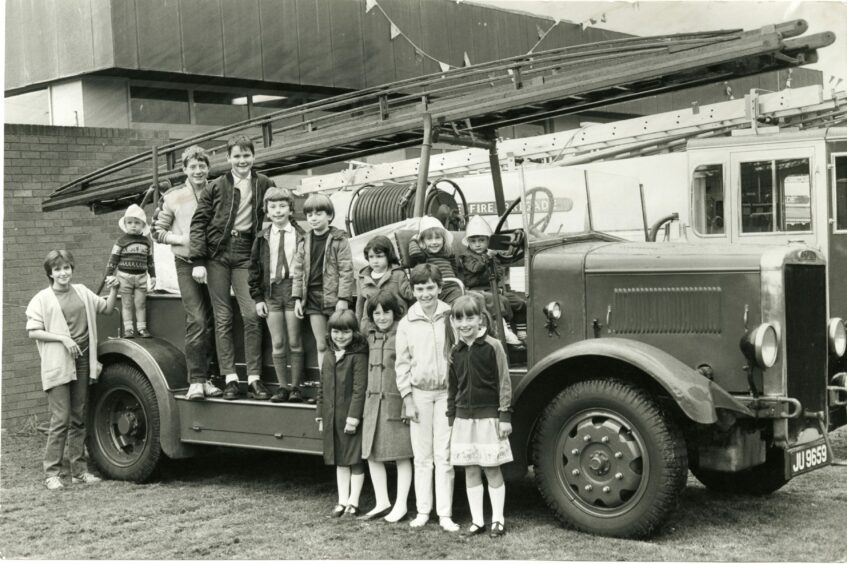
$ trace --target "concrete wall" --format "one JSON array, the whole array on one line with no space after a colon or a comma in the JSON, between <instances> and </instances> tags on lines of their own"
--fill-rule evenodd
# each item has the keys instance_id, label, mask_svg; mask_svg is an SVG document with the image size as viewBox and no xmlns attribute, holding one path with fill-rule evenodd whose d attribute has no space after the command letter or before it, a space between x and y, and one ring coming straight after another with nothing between
<instances>
[{"instance_id":1,"label":"concrete wall","mask_svg":"<svg viewBox=\"0 0 847 564\"><path fill-rule=\"evenodd\" d=\"M120 213L95 216L86 207L48 213L41 212L41 201L58 186L88 172L144 150L155 142L161 144L167 140L167 133L118 129L38 126L30 125L5 125L4 168L2 381L2 427L13 430L35 419L44 420L47 413L46 396L41 388L39 359L35 343L27 337L25 330L25 307L34 294L48 284L43 268L44 257L51 249L64 248L72 252L76 261L74 280L96 290L108 257L112 242L120 233L117 223Z\"/></svg>"}]
</instances>

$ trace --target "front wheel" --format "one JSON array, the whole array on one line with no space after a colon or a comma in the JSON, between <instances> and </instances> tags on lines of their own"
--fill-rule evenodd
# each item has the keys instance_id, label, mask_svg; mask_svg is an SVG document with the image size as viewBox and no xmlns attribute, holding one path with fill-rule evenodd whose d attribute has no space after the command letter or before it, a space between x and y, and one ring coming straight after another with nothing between
<instances>
[{"instance_id":1,"label":"front wheel","mask_svg":"<svg viewBox=\"0 0 847 564\"><path fill-rule=\"evenodd\" d=\"M104 368L99 382L93 387L89 413L89 450L93 460L103 474L109 478L139 482L147 480L153 473L161 457L159 434L160 422L158 405L153 387L143 373L133 366L125 364L113 364Z\"/></svg>"},{"instance_id":2,"label":"front wheel","mask_svg":"<svg viewBox=\"0 0 847 564\"><path fill-rule=\"evenodd\" d=\"M560 392L544 411L539 421L533 444L533 453L536 479L541 495L563 524L589 533L626 538L647 536L655 530L675 507L687 480L687 454L681 432L673 420L664 414L653 398L644 390L619 380L599 379L579 382Z\"/></svg>"}]
</instances>

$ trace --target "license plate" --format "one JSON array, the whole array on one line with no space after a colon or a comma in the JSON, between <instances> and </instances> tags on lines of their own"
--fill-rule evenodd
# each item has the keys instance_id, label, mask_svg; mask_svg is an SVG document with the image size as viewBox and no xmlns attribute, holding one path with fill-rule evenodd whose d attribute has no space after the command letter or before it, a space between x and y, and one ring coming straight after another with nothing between
<instances>
[{"instance_id":1,"label":"license plate","mask_svg":"<svg viewBox=\"0 0 847 564\"><path fill-rule=\"evenodd\" d=\"M814 443L791 449L788 452L788 467L790 477L805 473L830 464L831 460L830 448L825 440L821 440Z\"/></svg>"}]
</instances>

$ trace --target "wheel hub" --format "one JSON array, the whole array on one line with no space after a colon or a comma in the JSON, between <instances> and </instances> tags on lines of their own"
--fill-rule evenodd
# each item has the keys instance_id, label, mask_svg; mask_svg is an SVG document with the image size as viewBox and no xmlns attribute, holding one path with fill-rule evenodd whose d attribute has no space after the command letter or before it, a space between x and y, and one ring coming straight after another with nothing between
<instances>
[{"instance_id":1,"label":"wheel hub","mask_svg":"<svg viewBox=\"0 0 847 564\"><path fill-rule=\"evenodd\" d=\"M593 511L603 512L625 507L646 478L643 474L643 453L640 444L634 437L628 424L613 413L599 414L595 412L574 418L565 429L560 447L562 464L561 475L567 488L578 503Z\"/></svg>"},{"instance_id":2,"label":"wheel hub","mask_svg":"<svg viewBox=\"0 0 847 564\"><path fill-rule=\"evenodd\" d=\"M125 435L135 435L139 429L138 420L135 414L130 411L125 411L117 418L117 429L120 434Z\"/></svg>"}]
</instances>

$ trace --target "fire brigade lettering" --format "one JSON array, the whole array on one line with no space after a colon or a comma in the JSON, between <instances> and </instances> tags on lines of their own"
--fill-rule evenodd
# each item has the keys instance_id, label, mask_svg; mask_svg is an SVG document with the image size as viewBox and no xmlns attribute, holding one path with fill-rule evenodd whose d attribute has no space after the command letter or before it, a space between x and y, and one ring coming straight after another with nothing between
<instances>
[{"instance_id":1,"label":"fire brigade lettering","mask_svg":"<svg viewBox=\"0 0 847 564\"><path fill-rule=\"evenodd\" d=\"M827 459L827 449L826 445L821 445L816 447L801 451L795 453L795 459L792 466L792 472L795 473L825 463Z\"/></svg>"}]
</instances>

